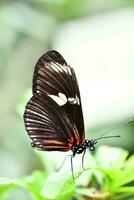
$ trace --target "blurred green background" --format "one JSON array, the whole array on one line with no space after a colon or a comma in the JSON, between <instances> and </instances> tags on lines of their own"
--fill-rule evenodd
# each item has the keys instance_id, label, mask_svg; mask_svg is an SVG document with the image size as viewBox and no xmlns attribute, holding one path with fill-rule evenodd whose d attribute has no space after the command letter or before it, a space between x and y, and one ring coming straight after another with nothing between
<instances>
[{"instance_id":1,"label":"blurred green background","mask_svg":"<svg viewBox=\"0 0 134 200\"><path fill-rule=\"evenodd\" d=\"M33 170L42 168L42 164L31 147L29 139L24 128L23 117L24 107L31 93L32 77L35 64L40 56L48 50L54 49L60 52L67 61L75 69L80 87L86 130L86 138L95 138L105 131L110 129L122 122L133 119L134 113L134 17L134 0L113 0L109 1L99 0L18 0L1 0L0 3L0 120L0 176L9 177L21 177L24 175L30 174ZM121 134L121 139L113 138L99 143L99 145L103 144L122 147L133 153L134 143L134 125L133 121L121 126L117 129L109 134ZM18 199L16 192L10 199ZM22 200L30 199L26 195L25 199L23 194Z\"/></svg>"}]
</instances>

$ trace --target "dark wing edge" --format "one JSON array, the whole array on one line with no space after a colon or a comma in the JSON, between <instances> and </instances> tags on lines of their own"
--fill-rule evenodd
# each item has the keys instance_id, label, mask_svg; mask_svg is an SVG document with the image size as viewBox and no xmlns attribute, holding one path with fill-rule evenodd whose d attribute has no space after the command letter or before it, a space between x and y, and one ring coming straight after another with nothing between
<instances>
[{"instance_id":1,"label":"dark wing edge","mask_svg":"<svg viewBox=\"0 0 134 200\"><path fill-rule=\"evenodd\" d=\"M37 93L41 93L49 95L54 95L58 96L59 92L64 94L65 95L67 99L67 103L61 107L64 109L64 110L68 115L69 120L73 123L77 129L76 131L80 138L80 143L83 143L85 139L84 122L82 109L81 100L78 83L77 80L75 73L72 67L69 66L64 59L57 51L53 50L52 50L41 56L37 63L35 67L33 79L33 94ZM75 99L72 103L70 99Z\"/></svg>"},{"instance_id":2,"label":"dark wing edge","mask_svg":"<svg viewBox=\"0 0 134 200\"><path fill-rule=\"evenodd\" d=\"M53 83L53 81L56 82L55 76L51 75L52 70L52 68L50 72L48 68L47 71L42 70L46 68L47 68L47 65L50 69L51 67L50 63L57 63L57 67L61 65L64 66L62 65L67 65L66 61L64 59L57 51L53 50L49 51L41 56L37 62L35 66L33 78L33 86L32 91L33 89L33 94L37 92L38 89L41 90L37 87L39 84L41 89L41 85L44 81L42 78L44 78L44 75L47 81L47 77L49 82L50 82L50 79ZM49 87L49 83L47 89L50 87L52 87L53 88L51 84ZM47 93L48 92L44 90L41 92L43 92ZM59 68L56 69L59 70Z\"/></svg>"},{"instance_id":3,"label":"dark wing edge","mask_svg":"<svg viewBox=\"0 0 134 200\"><path fill-rule=\"evenodd\" d=\"M25 111L24 116L25 127L28 133L28 134L32 141L32 146L37 148L41 150L52 151L65 151L72 150L74 144L78 144L79 142L79 138L67 117L66 114L62 108L58 106L58 104L52 99L48 96L43 94L34 94L27 104Z\"/></svg>"}]
</instances>

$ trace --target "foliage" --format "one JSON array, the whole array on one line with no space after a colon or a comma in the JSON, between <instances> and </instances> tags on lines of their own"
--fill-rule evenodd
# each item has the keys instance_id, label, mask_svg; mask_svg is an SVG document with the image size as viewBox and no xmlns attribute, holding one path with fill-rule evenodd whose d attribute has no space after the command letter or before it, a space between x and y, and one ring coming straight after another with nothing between
<instances>
[{"instance_id":1,"label":"foliage","mask_svg":"<svg viewBox=\"0 0 134 200\"><path fill-rule=\"evenodd\" d=\"M128 157L128 152L121 149L104 146L104 147L99 147L94 156L90 155L88 156L90 161L90 166L86 168L86 171L82 171L79 167L79 170L75 171L75 182L72 178L71 174L67 173L61 169L61 170L50 175L45 171L34 171L31 176L23 177L25 178L16 179L0 178L0 192L1 200L4 199L10 195L10 191L14 190L18 188L22 188L28 191L31 195L34 200L47 200L51 199L56 200L60 199L65 200L71 199L72 196L78 199L100 199L113 200L133 199L134 193L134 186L131 184L134 180L134 175L133 171L134 167L134 155ZM67 169L67 165L65 170L71 170Z\"/></svg>"}]
</instances>

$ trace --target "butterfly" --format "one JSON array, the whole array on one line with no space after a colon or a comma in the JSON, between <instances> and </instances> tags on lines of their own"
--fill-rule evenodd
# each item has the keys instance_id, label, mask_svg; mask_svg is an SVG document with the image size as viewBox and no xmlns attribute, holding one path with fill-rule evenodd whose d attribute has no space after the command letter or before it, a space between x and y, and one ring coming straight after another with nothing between
<instances>
[{"instance_id":1,"label":"butterfly","mask_svg":"<svg viewBox=\"0 0 134 200\"><path fill-rule=\"evenodd\" d=\"M83 153L82 162L87 148L92 151L94 150L98 139L85 140L85 135L84 122L82 109L81 100L79 88L76 76L74 70L57 51L51 50L40 57L35 67L33 76L32 91L33 95L26 105L24 115L24 121L26 130L28 134L32 141L32 146L40 150L45 151L55 151L66 152L70 150L72 151L71 162L72 173L73 171L72 162L72 158L77 154Z\"/></svg>"}]
</instances>

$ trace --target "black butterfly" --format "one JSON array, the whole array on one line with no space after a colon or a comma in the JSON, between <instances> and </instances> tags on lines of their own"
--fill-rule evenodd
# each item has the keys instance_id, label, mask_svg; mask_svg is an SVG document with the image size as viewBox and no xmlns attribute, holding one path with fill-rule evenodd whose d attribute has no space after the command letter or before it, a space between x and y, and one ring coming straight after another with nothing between
<instances>
[{"instance_id":1,"label":"black butterfly","mask_svg":"<svg viewBox=\"0 0 134 200\"><path fill-rule=\"evenodd\" d=\"M85 140L85 136L83 116L79 89L76 76L73 68L69 66L61 55L56 51L52 50L41 56L37 63L35 67L33 78L33 95L27 104L25 109L24 118L25 126L29 136L32 140L32 146L44 151L67 151L72 150L71 163L72 167L72 159L75 155L83 152L82 163L86 149L88 148L93 151L97 142L97 139ZM63 100L61 105L54 99L56 99ZM73 167L72 172L73 174Z\"/></svg>"}]
</instances>

